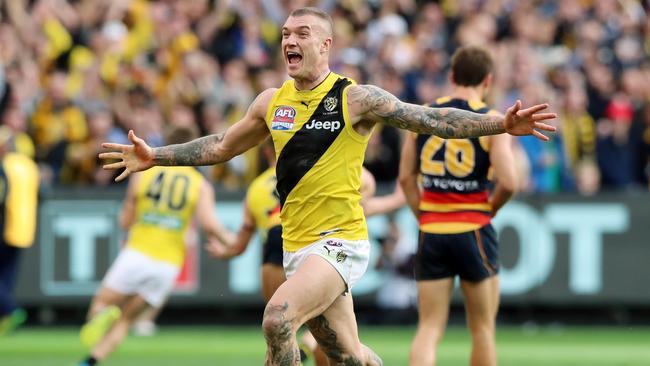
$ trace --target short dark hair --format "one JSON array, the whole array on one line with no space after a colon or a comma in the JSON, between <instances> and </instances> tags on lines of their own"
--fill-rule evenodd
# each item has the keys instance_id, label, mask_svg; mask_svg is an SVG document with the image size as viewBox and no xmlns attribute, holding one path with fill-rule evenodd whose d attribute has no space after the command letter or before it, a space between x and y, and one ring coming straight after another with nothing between
<instances>
[{"instance_id":1,"label":"short dark hair","mask_svg":"<svg viewBox=\"0 0 650 366\"><path fill-rule=\"evenodd\" d=\"M451 59L452 81L456 84L462 86L476 86L482 83L488 75L492 72L493 66L493 61L488 51L482 47L474 46L467 46L459 48L455 51Z\"/></svg>"},{"instance_id":2,"label":"short dark hair","mask_svg":"<svg viewBox=\"0 0 650 366\"><path fill-rule=\"evenodd\" d=\"M301 7L303 8L298 8L292 11L289 15L291 17L297 17L311 15L315 16L327 22L329 26L329 33L333 32L334 27L332 18L330 14L318 8L314 7Z\"/></svg>"},{"instance_id":3,"label":"short dark hair","mask_svg":"<svg viewBox=\"0 0 650 366\"><path fill-rule=\"evenodd\" d=\"M179 144L187 142L197 138L198 136L198 132L196 127L182 126L171 126L166 130L165 139L166 144Z\"/></svg>"}]
</instances>

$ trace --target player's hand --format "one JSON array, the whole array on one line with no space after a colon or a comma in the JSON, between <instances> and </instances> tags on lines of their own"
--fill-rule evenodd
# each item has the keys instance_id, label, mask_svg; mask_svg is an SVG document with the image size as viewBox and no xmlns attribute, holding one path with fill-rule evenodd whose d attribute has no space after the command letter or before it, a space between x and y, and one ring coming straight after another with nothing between
<instances>
[{"instance_id":1,"label":"player's hand","mask_svg":"<svg viewBox=\"0 0 650 366\"><path fill-rule=\"evenodd\" d=\"M519 99L515 104L507 110L504 119L504 126L507 133L517 136L532 135L544 141L548 141L550 139L538 130L554 132L556 128L540 121L553 119L557 117L555 113L538 113L548 108L549 104L539 104L526 109L521 109L522 104Z\"/></svg>"},{"instance_id":2,"label":"player's hand","mask_svg":"<svg viewBox=\"0 0 650 366\"><path fill-rule=\"evenodd\" d=\"M151 168L154 164L153 160L154 156L153 149L147 145L145 141L135 135L132 129L128 134L128 138L134 145L126 145L114 143L103 143L101 147L113 150L113 151L98 154L100 159L115 159L120 161L113 163L104 165L103 169L115 169L126 168L114 181L120 181L127 177L130 173L145 170Z\"/></svg>"},{"instance_id":3,"label":"player's hand","mask_svg":"<svg viewBox=\"0 0 650 366\"><path fill-rule=\"evenodd\" d=\"M231 257L228 249L226 245L215 239L211 238L205 245L205 249L211 257L219 259L227 259Z\"/></svg>"}]
</instances>

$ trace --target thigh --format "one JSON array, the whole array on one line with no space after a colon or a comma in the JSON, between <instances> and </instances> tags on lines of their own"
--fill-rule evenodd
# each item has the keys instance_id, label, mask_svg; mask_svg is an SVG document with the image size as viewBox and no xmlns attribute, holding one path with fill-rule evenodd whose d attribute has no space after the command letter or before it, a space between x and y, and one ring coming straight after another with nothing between
<instances>
[{"instance_id":1,"label":"thigh","mask_svg":"<svg viewBox=\"0 0 650 366\"><path fill-rule=\"evenodd\" d=\"M447 322L449 311L449 306L453 289L453 277L435 280L417 281L418 297L418 310L420 322L420 326L428 327L432 330L441 330L445 328Z\"/></svg>"},{"instance_id":2,"label":"thigh","mask_svg":"<svg viewBox=\"0 0 650 366\"><path fill-rule=\"evenodd\" d=\"M494 323L498 309L499 295L498 276L492 276L478 282L470 281L461 281L461 286L465 300L465 304L468 324L471 326L486 325Z\"/></svg>"},{"instance_id":3,"label":"thigh","mask_svg":"<svg viewBox=\"0 0 650 366\"><path fill-rule=\"evenodd\" d=\"M328 358L338 364L344 362L358 359L361 360L363 356L363 347L359 339L357 325L353 307L353 302L351 294L340 295L326 311L307 322L309 329Z\"/></svg>"},{"instance_id":4,"label":"thigh","mask_svg":"<svg viewBox=\"0 0 650 366\"><path fill-rule=\"evenodd\" d=\"M265 311L265 316L274 316L291 322L296 329L310 319L324 312L346 289L346 285L336 269L326 260L318 255L309 255L296 269L294 273L277 289L267 304Z\"/></svg>"},{"instance_id":5,"label":"thigh","mask_svg":"<svg viewBox=\"0 0 650 366\"><path fill-rule=\"evenodd\" d=\"M284 270L281 265L278 265L266 263L262 265L261 273L262 277L262 294L265 301L268 302L277 289L282 285L286 279L285 275Z\"/></svg>"}]
</instances>

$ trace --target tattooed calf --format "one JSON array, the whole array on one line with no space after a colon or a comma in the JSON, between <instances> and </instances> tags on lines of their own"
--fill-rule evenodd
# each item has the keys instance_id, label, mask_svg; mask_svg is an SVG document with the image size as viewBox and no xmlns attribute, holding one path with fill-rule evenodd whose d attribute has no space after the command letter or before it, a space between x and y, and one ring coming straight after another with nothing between
<instances>
[{"instance_id":1,"label":"tattooed calf","mask_svg":"<svg viewBox=\"0 0 650 366\"><path fill-rule=\"evenodd\" d=\"M270 366L296 366L300 365L300 356L297 345L295 341L295 335L293 331L293 319L287 318L288 302L281 305L267 305L263 318L263 326L264 334L268 347L265 365Z\"/></svg>"},{"instance_id":2,"label":"tattooed calf","mask_svg":"<svg viewBox=\"0 0 650 366\"><path fill-rule=\"evenodd\" d=\"M309 328L322 350L323 350L330 360L330 365L353 366L363 366L364 364L359 355L354 355L345 350L342 345L338 342L337 333L330 327L329 322L324 316L320 315L307 322ZM381 366L381 363L376 364Z\"/></svg>"}]
</instances>

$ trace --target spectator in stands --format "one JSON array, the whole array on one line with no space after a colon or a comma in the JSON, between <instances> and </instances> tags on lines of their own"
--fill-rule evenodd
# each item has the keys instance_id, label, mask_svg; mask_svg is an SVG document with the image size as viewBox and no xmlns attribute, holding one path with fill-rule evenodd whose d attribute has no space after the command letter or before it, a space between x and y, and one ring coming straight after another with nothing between
<instances>
[{"instance_id":1,"label":"spectator in stands","mask_svg":"<svg viewBox=\"0 0 650 366\"><path fill-rule=\"evenodd\" d=\"M95 0L91 1L50 0L14 0L0 4L0 61L3 71L0 76L14 92L14 105L29 122L27 131L35 143L35 153L49 184L61 183L58 176L66 158L66 144L87 141L86 112L107 106L115 117L115 125L125 129L131 128L145 96L148 107L159 111L153 115L155 131L171 122L163 119L178 102L193 108L201 132L221 130L241 115L255 93L286 78L277 52L280 35L278 27L292 7L307 3L326 9L334 18L337 42L330 62L338 72L357 77L358 81L375 83L383 79L404 99L418 104L446 94L449 56L458 45L481 43L492 49L497 62L489 102L500 109L531 87L542 85L547 97L559 100L565 96L578 105L565 108L566 134L558 137L566 149L568 176L577 176L575 170L594 145L587 138L589 122L604 119L607 106L616 92L629 98L637 116L650 95L650 29L647 3L628 1L454 1L427 2L408 0L373 2L361 0L262 1L258 0L230 1ZM216 175L234 189L241 189L257 172L258 160L250 155L233 168L235 174ZM632 123L632 143L619 146L638 159L642 123ZM632 174L640 182L645 164L636 162ZM553 190L573 189L563 177ZM537 174L540 159L527 162Z\"/></svg>"},{"instance_id":2,"label":"spectator in stands","mask_svg":"<svg viewBox=\"0 0 650 366\"><path fill-rule=\"evenodd\" d=\"M631 146L630 129L634 112L632 104L628 97L622 94L618 94L608 103L605 112L605 118L598 121L598 140L597 145L598 163L602 176L602 182L603 188L612 189L626 189L634 186L635 182L634 166L636 157L634 155L635 151Z\"/></svg>"},{"instance_id":3,"label":"spectator in stands","mask_svg":"<svg viewBox=\"0 0 650 366\"><path fill-rule=\"evenodd\" d=\"M85 115L81 109L72 103L65 91L67 79L67 73L58 70L47 75L47 88L44 96L37 106L31 122L31 130L35 139L37 161L45 162L52 168L54 179L58 181L60 171L65 162L67 146L71 143L80 142L86 139L88 135L88 129Z\"/></svg>"}]
</instances>

